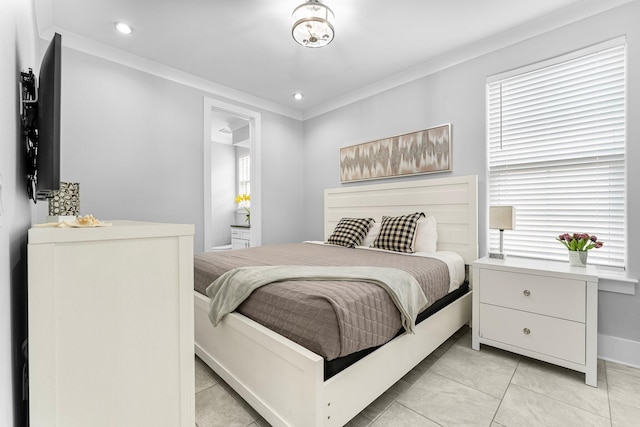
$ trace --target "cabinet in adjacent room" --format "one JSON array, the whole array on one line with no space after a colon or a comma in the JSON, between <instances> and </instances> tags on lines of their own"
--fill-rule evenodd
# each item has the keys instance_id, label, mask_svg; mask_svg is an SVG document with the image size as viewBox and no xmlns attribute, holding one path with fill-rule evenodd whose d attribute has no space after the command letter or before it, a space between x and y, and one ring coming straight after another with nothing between
<instances>
[{"instance_id":1,"label":"cabinet in adjacent room","mask_svg":"<svg viewBox=\"0 0 640 427\"><path fill-rule=\"evenodd\" d=\"M243 249L251 247L251 229L246 226L231 226L231 249Z\"/></svg>"}]
</instances>

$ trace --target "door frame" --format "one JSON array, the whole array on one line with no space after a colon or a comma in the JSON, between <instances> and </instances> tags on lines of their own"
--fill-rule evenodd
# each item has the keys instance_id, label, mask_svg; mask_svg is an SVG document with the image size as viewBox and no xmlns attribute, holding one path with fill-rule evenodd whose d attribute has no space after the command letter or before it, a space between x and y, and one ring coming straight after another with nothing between
<instances>
[{"instance_id":1,"label":"door frame","mask_svg":"<svg viewBox=\"0 0 640 427\"><path fill-rule=\"evenodd\" d=\"M235 115L249 121L250 133L251 179L251 246L261 246L261 185L260 181L261 171L261 116L259 112L208 97L203 97L203 135L204 189L203 246L202 250L207 253L212 247L212 200L211 145L211 120L212 112L219 111Z\"/></svg>"}]
</instances>

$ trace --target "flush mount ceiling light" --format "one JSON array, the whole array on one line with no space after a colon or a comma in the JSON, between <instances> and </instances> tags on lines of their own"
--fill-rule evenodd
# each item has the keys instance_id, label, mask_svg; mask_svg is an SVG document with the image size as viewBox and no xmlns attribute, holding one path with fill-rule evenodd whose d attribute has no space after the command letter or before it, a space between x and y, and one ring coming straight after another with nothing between
<instances>
[{"instance_id":1,"label":"flush mount ceiling light","mask_svg":"<svg viewBox=\"0 0 640 427\"><path fill-rule=\"evenodd\" d=\"M131 34L133 30L132 29L129 25L123 22L118 22L114 23L115 26L118 31L124 34Z\"/></svg>"},{"instance_id":2,"label":"flush mount ceiling light","mask_svg":"<svg viewBox=\"0 0 640 427\"><path fill-rule=\"evenodd\" d=\"M335 18L334 14L330 8L321 3L317 0L311 0L300 5L293 11L292 18L293 22L292 31L293 38L300 44L306 47L316 48L325 46L333 40L334 36L334 31L333 22Z\"/></svg>"},{"instance_id":3,"label":"flush mount ceiling light","mask_svg":"<svg viewBox=\"0 0 640 427\"><path fill-rule=\"evenodd\" d=\"M293 94L293 98L298 101L302 100L304 96L302 93L298 92Z\"/></svg>"}]
</instances>

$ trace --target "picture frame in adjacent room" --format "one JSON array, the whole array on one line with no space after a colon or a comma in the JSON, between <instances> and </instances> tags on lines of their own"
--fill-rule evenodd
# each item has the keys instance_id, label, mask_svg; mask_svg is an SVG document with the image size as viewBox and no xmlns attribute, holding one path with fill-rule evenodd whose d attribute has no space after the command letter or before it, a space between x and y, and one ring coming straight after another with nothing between
<instances>
[{"instance_id":1,"label":"picture frame in adjacent room","mask_svg":"<svg viewBox=\"0 0 640 427\"><path fill-rule=\"evenodd\" d=\"M445 172L452 171L451 147L452 143L451 132L451 124L450 123L427 129L346 147L340 148L340 178L342 183L346 182Z\"/></svg>"}]
</instances>

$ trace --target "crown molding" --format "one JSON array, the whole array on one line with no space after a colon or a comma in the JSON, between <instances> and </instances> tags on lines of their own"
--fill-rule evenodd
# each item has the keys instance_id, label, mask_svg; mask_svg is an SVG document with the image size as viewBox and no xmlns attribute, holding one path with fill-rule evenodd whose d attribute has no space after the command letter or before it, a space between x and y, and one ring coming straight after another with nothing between
<instances>
[{"instance_id":1,"label":"crown molding","mask_svg":"<svg viewBox=\"0 0 640 427\"><path fill-rule=\"evenodd\" d=\"M302 117L303 121L329 112L419 79L445 69L512 45L570 24L607 11L636 0L611 0L604 2L600 0L585 0L573 5L506 31L444 54L424 63L388 77L370 85L360 88L320 105L303 111Z\"/></svg>"},{"instance_id":2,"label":"crown molding","mask_svg":"<svg viewBox=\"0 0 640 427\"><path fill-rule=\"evenodd\" d=\"M298 120L302 120L302 112L226 86L176 69L111 47L63 30L53 28L63 36L63 44L67 47L108 60L112 62L150 74L221 97L237 102Z\"/></svg>"},{"instance_id":3,"label":"crown molding","mask_svg":"<svg viewBox=\"0 0 640 427\"><path fill-rule=\"evenodd\" d=\"M229 100L248 105L298 120L302 120L302 112L229 87L156 62L112 47L81 36L77 34L55 27L52 22L52 0L34 0L36 7L36 21L38 33L42 39L50 40L56 32L63 36L63 46L107 60L140 71L153 75L221 97Z\"/></svg>"},{"instance_id":4,"label":"crown molding","mask_svg":"<svg viewBox=\"0 0 640 427\"><path fill-rule=\"evenodd\" d=\"M636 0L585 0L527 23L445 54L369 85L352 91L327 102L306 110L294 109L164 65L57 28L53 24L53 0L33 0L35 5L36 23L40 37L47 40L52 38L54 32L62 33L64 46L191 87L237 102L302 121L321 115L416 80L445 69L567 25L587 18Z\"/></svg>"}]
</instances>

